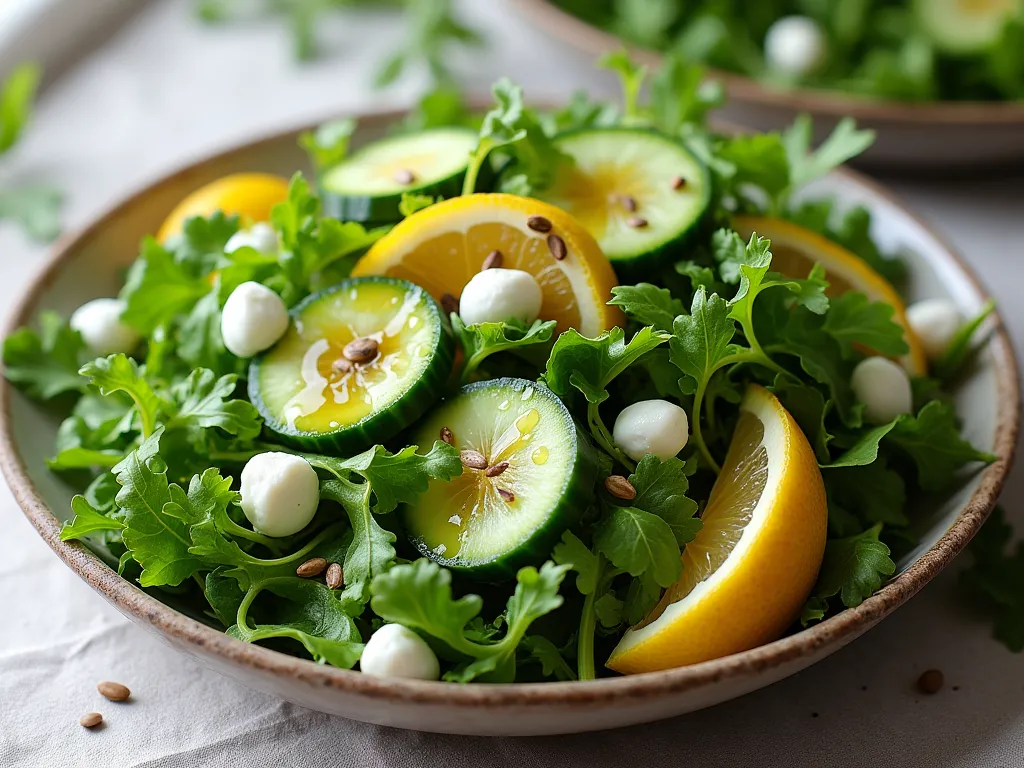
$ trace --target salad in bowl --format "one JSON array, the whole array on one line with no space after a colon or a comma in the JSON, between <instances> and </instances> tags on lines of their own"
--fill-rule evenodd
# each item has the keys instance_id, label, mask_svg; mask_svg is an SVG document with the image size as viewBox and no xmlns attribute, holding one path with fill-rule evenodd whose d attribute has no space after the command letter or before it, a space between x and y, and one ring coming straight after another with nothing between
<instances>
[{"instance_id":1,"label":"salad in bowl","mask_svg":"<svg viewBox=\"0 0 1024 768\"><path fill-rule=\"evenodd\" d=\"M874 244L868 211L799 196L799 190L868 146L872 135L845 121L814 151L807 119L778 134L719 134L704 119L718 97L697 71L672 57L649 81L650 100L640 100L646 72L620 53L606 59L625 84L621 107L578 95L560 110L536 111L508 80L494 86L495 106L480 118L443 92L431 96L386 138L350 150L351 122L334 122L301 137L316 166L316 183L261 174L230 175L191 194L143 244L118 296L89 300L67 319L48 312L4 341L5 376L64 417L48 467L80 487L61 538L87 541L130 579L235 637L369 675L466 683L589 679L685 666L748 650L859 604L880 588L915 542L909 498L947 489L995 458L962 439L949 391L976 348L971 341L992 308L966 319L948 301L903 302L901 260Z\"/></svg>"}]
</instances>

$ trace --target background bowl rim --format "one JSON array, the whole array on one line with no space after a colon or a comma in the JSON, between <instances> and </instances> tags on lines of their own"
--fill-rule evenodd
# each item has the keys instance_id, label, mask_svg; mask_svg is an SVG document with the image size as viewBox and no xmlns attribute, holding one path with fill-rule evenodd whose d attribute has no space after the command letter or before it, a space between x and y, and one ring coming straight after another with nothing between
<instances>
[{"instance_id":1,"label":"background bowl rim","mask_svg":"<svg viewBox=\"0 0 1024 768\"><path fill-rule=\"evenodd\" d=\"M782 89L768 87L751 77L712 67L705 67L708 78L723 83L732 100L772 107L784 107L794 111L830 116L837 119L848 116L860 120L881 120L919 125L934 124L975 126L1024 124L1024 101L962 101L940 100L916 102L874 98L836 90L801 87ZM614 34L579 18L548 0L512 0L514 6L537 27L581 50L596 55L625 47L639 62L656 67L663 58L660 52L626 42Z\"/></svg>"},{"instance_id":2,"label":"background bowl rim","mask_svg":"<svg viewBox=\"0 0 1024 768\"><path fill-rule=\"evenodd\" d=\"M812 654L826 646L842 647L918 592L964 548L991 512L1012 466L1020 423L1020 390L1014 349L998 309L989 343L994 353L997 396L1002 403L992 451L1001 458L982 471L979 485L941 538L900 574L856 608L850 608L801 632L738 654L685 667L593 681L455 685L445 683L379 678L324 665L235 639L173 609L120 576L88 548L76 541L60 541L60 523L34 486L15 441L11 422L14 388L6 379L0 380L0 468L16 500L37 532L67 566L123 613L149 625L174 644L200 656L205 651L237 666L368 699L435 705L501 708L547 704L602 707L625 701L672 695L732 679L745 679ZM295 137L323 120L273 132L193 159L128 193L73 235L61 240L9 312L2 331L5 335L35 319L39 300L65 263L74 259L81 247L142 198L209 163L229 160L236 155L247 155ZM951 245L889 191L860 174L844 168L833 173L866 188L903 212L939 243L948 261L962 274L982 301L989 296L977 277ZM381 127L403 118L408 109L351 112L362 125Z\"/></svg>"}]
</instances>

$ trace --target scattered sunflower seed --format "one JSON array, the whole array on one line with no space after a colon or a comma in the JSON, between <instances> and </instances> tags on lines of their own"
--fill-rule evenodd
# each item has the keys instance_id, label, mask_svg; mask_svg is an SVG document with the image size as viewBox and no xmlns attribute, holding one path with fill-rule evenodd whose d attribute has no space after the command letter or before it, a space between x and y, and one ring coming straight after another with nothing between
<instances>
[{"instance_id":1,"label":"scattered sunflower seed","mask_svg":"<svg viewBox=\"0 0 1024 768\"><path fill-rule=\"evenodd\" d=\"M393 175L393 179L397 184L407 185L413 183L415 176L411 170L407 169L398 169Z\"/></svg>"},{"instance_id":2,"label":"scattered sunflower seed","mask_svg":"<svg viewBox=\"0 0 1024 768\"><path fill-rule=\"evenodd\" d=\"M378 343L372 338L364 337L353 340L344 346L343 351L343 355L350 361L354 363L364 363L373 359L378 354Z\"/></svg>"},{"instance_id":3,"label":"scattered sunflower seed","mask_svg":"<svg viewBox=\"0 0 1024 768\"><path fill-rule=\"evenodd\" d=\"M99 725L103 722L103 717L100 713L94 712L90 712L83 715L80 719L80 725L86 728L93 728Z\"/></svg>"},{"instance_id":4,"label":"scattered sunflower seed","mask_svg":"<svg viewBox=\"0 0 1024 768\"><path fill-rule=\"evenodd\" d=\"M98 692L110 701L118 702L127 700L131 695L130 689L121 683L109 681L103 681L97 685Z\"/></svg>"},{"instance_id":5,"label":"scattered sunflower seed","mask_svg":"<svg viewBox=\"0 0 1024 768\"><path fill-rule=\"evenodd\" d=\"M631 217L626 220L627 225L633 228L644 228L648 226L648 222L645 218L641 217Z\"/></svg>"},{"instance_id":6,"label":"scattered sunflower seed","mask_svg":"<svg viewBox=\"0 0 1024 768\"><path fill-rule=\"evenodd\" d=\"M923 672L918 679L917 686L920 692L930 695L937 693L944 686L944 675L939 669L930 669Z\"/></svg>"},{"instance_id":7,"label":"scattered sunflower seed","mask_svg":"<svg viewBox=\"0 0 1024 768\"><path fill-rule=\"evenodd\" d=\"M339 588L343 582L343 571L341 565L337 563L332 563L328 566L325 580L328 588L334 590Z\"/></svg>"},{"instance_id":8,"label":"scattered sunflower seed","mask_svg":"<svg viewBox=\"0 0 1024 768\"><path fill-rule=\"evenodd\" d=\"M296 574L301 577L306 578L310 578L315 577L321 574L327 566L327 560L321 557L315 557L306 561L296 568Z\"/></svg>"},{"instance_id":9,"label":"scattered sunflower seed","mask_svg":"<svg viewBox=\"0 0 1024 768\"><path fill-rule=\"evenodd\" d=\"M335 360L332 364L332 371L340 376L351 372L354 368L353 364L347 359L342 357Z\"/></svg>"},{"instance_id":10,"label":"scattered sunflower seed","mask_svg":"<svg viewBox=\"0 0 1024 768\"><path fill-rule=\"evenodd\" d=\"M559 236L555 234L550 234L547 238L547 245L552 255L555 259L560 261L566 258L567 254L567 247L565 241Z\"/></svg>"},{"instance_id":11,"label":"scattered sunflower seed","mask_svg":"<svg viewBox=\"0 0 1024 768\"><path fill-rule=\"evenodd\" d=\"M531 230L542 233L550 232L552 228L552 222L543 216L535 215L529 217L527 220L527 225Z\"/></svg>"},{"instance_id":12,"label":"scattered sunflower seed","mask_svg":"<svg viewBox=\"0 0 1024 768\"><path fill-rule=\"evenodd\" d=\"M603 480L604 487L608 493L617 498L624 500L631 500L636 498L637 494L636 489L632 485L624 476L618 475L610 475Z\"/></svg>"},{"instance_id":13,"label":"scattered sunflower seed","mask_svg":"<svg viewBox=\"0 0 1024 768\"><path fill-rule=\"evenodd\" d=\"M487 256L483 262L480 270L483 271L494 268L500 268L502 265L503 257L500 251L496 250L492 250Z\"/></svg>"},{"instance_id":14,"label":"scattered sunflower seed","mask_svg":"<svg viewBox=\"0 0 1024 768\"><path fill-rule=\"evenodd\" d=\"M454 435L450 428L445 426L440 429L440 439L445 443L454 447L455 443Z\"/></svg>"},{"instance_id":15,"label":"scattered sunflower seed","mask_svg":"<svg viewBox=\"0 0 1024 768\"><path fill-rule=\"evenodd\" d=\"M624 195L620 197L621 206L627 211L631 213L637 211L637 202L632 196Z\"/></svg>"},{"instance_id":16,"label":"scattered sunflower seed","mask_svg":"<svg viewBox=\"0 0 1024 768\"><path fill-rule=\"evenodd\" d=\"M513 492L503 488L498 488L497 491L500 496L505 502L510 504L515 501L515 496Z\"/></svg>"},{"instance_id":17,"label":"scattered sunflower seed","mask_svg":"<svg viewBox=\"0 0 1024 768\"><path fill-rule=\"evenodd\" d=\"M487 477L495 477L501 475L509 466L509 461L503 461L487 468L485 473Z\"/></svg>"},{"instance_id":18,"label":"scattered sunflower seed","mask_svg":"<svg viewBox=\"0 0 1024 768\"><path fill-rule=\"evenodd\" d=\"M471 449L465 449L460 452L460 459L463 465L472 469L483 470L488 467L488 460L480 453Z\"/></svg>"},{"instance_id":19,"label":"scattered sunflower seed","mask_svg":"<svg viewBox=\"0 0 1024 768\"><path fill-rule=\"evenodd\" d=\"M680 176L675 176L671 182L671 186L673 190L678 190L686 186L687 181L684 177Z\"/></svg>"},{"instance_id":20,"label":"scattered sunflower seed","mask_svg":"<svg viewBox=\"0 0 1024 768\"><path fill-rule=\"evenodd\" d=\"M440 303L444 311L450 315L452 312L459 313L459 301L456 297L449 293L443 293L440 299Z\"/></svg>"}]
</instances>

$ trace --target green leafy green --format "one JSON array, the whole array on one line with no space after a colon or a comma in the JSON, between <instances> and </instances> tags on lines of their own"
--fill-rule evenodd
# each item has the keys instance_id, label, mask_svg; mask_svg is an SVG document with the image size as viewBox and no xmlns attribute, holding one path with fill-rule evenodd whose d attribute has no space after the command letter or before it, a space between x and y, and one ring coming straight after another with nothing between
<instances>
[{"instance_id":1,"label":"green leafy green","mask_svg":"<svg viewBox=\"0 0 1024 768\"><path fill-rule=\"evenodd\" d=\"M478 323L473 325L466 326L457 314L453 313L451 317L452 330L459 342L464 354L464 361L461 376L463 383L471 381L474 374L486 358L496 353L510 351L522 351L525 347L547 344L551 339L556 325L555 321L536 320L529 326L515 321Z\"/></svg>"},{"instance_id":2,"label":"green leafy green","mask_svg":"<svg viewBox=\"0 0 1024 768\"><path fill-rule=\"evenodd\" d=\"M1006 519L1005 510L998 505L967 548L973 557L973 564L960 575L961 583L973 599L974 605L983 608L992 622L994 637L1016 654L1024 650L1024 544L1018 541L1014 547L1009 547L1014 532Z\"/></svg>"},{"instance_id":3,"label":"green leafy green","mask_svg":"<svg viewBox=\"0 0 1024 768\"><path fill-rule=\"evenodd\" d=\"M612 288L612 299L608 303L622 308L629 317L642 325L648 325L665 332L671 332L674 319L685 312L683 304L666 289L647 283L639 283L635 285L620 285Z\"/></svg>"},{"instance_id":4,"label":"green leafy green","mask_svg":"<svg viewBox=\"0 0 1024 768\"><path fill-rule=\"evenodd\" d=\"M85 353L84 344L79 334L70 328L64 318L52 311L43 311L39 317L39 332L23 326L4 338L3 351L4 374L8 380L18 385L31 397L46 401L67 392L82 392L87 382L78 375Z\"/></svg>"},{"instance_id":5,"label":"green leafy green","mask_svg":"<svg viewBox=\"0 0 1024 768\"><path fill-rule=\"evenodd\" d=\"M825 610L828 600L838 594L844 606L855 607L880 588L884 580L895 572L895 565L889 557L890 549L878 539L882 526L878 524L860 534L846 538L830 540L827 544L821 570L811 598L814 610L808 612L805 608L805 618L813 618L817 612Z\"/></svg>"},{"instance_id":6,"label":"green leafy green","mask_svg":"<svg viewBox=\"0 0 1024 768\"><path fill-rule=\"evenodd\" d=\"M300 147L307 153L314 168L322 170L333 166L341 162L348 153L350 139L355 130L355 121L350 118L340 118L322 124L312 131L305 131L300 134L298 140Z\"/></svg>"},{"instance_id":7,"label":"green leafy green","mask_svg":"<svg viewBox=\"0 0 1024 768\"><path fill-rule=\"evenodd\" d=\"M832 300L830 310L821 329L838 341L846 357L859 357L862 353L855 348L859 345L877 353L895 357L909 353L909 347L904 337L903 328L893 321L894 307L883 302L872 302L862 293L850 291Z\"/></svg>"}]
</instances>

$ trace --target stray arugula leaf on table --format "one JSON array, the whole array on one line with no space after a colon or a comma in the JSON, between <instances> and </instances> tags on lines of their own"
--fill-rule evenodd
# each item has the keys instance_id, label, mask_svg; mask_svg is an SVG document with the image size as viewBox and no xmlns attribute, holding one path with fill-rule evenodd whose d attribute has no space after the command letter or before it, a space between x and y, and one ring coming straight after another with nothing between
<instances>
[{"instance_id":1,"label":"stray arugula leaf on table","mask_svg":"<svg viewBox=\"0 0 1024 768\"><path fill-rule=\"evenodd\" d=\"M959 575L961 583L974 600L974 604L983 608L992 622L994 637L1012 651L1018 653L1024 650L1024 544L1018 541L1012 548L1013 529L1006 519L1005 510L998 505L967 548L973 557L973 564Z\"/></svg>"}]
</instances>

